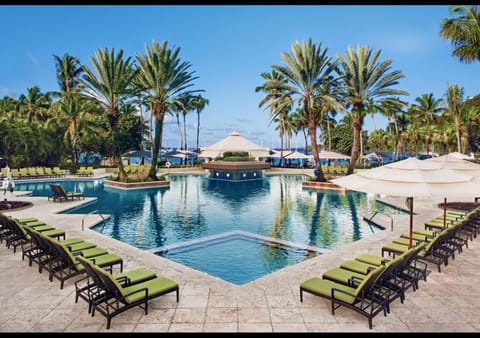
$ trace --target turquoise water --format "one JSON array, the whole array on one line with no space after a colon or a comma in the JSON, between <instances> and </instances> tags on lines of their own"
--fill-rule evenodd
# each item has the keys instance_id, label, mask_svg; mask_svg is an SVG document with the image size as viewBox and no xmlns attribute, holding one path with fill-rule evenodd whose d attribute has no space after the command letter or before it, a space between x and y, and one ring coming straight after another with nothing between
<instances>
[{"instance_id":1,"label":"turquoise water","mask_svg":"<svg viewBox=\"0 0 480 338\"><path fill-rule=\"evenodd\" d=\"M141 249L155 251L161 247L231 231L238 230L304 245L330 250L358 240L381 230L363 222L363 216L369 216L376 210L392 214L400 211L375 201L374 197L363 193L349 192L342 194L335 192L322 192L302 188L300 176L279 175L248 182L229 182L212 180L203 176L170 176L170 187L132 190L128 191L104 187L102 180L79 181L60 181L66 190L83 192L87 197L97 197L97 201L80 208L72 209L67 213L88 213L95 212L112 215L107 221L94 227L93 230ZM259 249L253 251L251 241L235 241L224 245L218 252L213 245L191 248L192 255L185 259L171 251L160 255L236 284L242 284L278 269L313 257L309 253L296 250L272 249L265 250L267 244L253 245ZM48 183L19 183L15 186L17 190L30 190L34 196L47 196L51 194ZM236 269L227 263L246 253L251 253L251 258L242 257L241 261L248 263L259 259L263 264L253 264L254 268ZM224 256L221 252L226 248L231 256L225 264L191 263L192 258L217 261ZM235 275L238 271L251 276L239 282ZM281 254L271 254L277 250L281 250Z\"/></svg>"}]
</instances>

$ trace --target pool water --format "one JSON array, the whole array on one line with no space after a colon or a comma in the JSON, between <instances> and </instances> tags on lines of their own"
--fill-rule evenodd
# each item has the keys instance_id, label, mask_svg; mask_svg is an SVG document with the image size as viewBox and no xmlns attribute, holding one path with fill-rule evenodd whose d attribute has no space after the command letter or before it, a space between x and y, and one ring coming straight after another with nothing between
<instances>
[{"instance_id":1,"label":"pool water","mask_svg":"<svg viewBox=\"0 0 480 338\"><path fill-rule=\"evenodd\" d=\"M344 193L303 189L301 183L305 179L299 176L282 175L265 177L261 180L237 182L219 181L201 175L169 176L170 187L126 191L103 186L103 180L59 181L67 191L81 191L88 197L97 197L97 201L68 211L67 213L98 213L112 217L91 229L139 248L156 252L163 247L239 230L297 244L301 246L312 246L328 251L364 238L382 229L373 227L363 220L363 216L370 216L376 211L393 214L404 212L375 201L375 197L360 192L348 192ZM221 243L212 243L182 248L182 254L169 251L157 254L236 284L243 284L279 269L315 256L296 249L292 250L257 241L235 239ZM32 191L32 196L47 196L52 193L47 183L19 183L15 189ZM242 267L235 267L234 261L243 262ZM230 254L227 259L225 252ZM193 256L197 262L193 263Z\"/></svg>"}]
</instances>

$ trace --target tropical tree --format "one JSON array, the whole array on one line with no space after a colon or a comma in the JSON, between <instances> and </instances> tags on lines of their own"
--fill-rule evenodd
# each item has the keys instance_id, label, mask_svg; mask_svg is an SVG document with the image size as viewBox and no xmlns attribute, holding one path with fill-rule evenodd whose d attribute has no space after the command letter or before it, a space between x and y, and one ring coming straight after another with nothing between
<instances>
[{"instance_id":1,"label":"tropical tree","mask_svg":"<svg viewBox=\"0 0 480 338\"><path fill-rule=\"evenodd\" d=\"M192 105L193 107L196 111L197 116L196 137L196 147L195 149L198 153L200 150L199 145L199 141L200 121L200 114L205 108L209 103L209 99L202 97L200 93L199 95L193 98Z\"/></svg>"},{"instance_id":2,"label":"tropical tree","mask_svg":"<svg viewBox=\"0 0 480 338\"><path fill-rule=\"evenodd\" d=\"M322 44L315 45L310 39L306 42L296 42L292 44L290 53L281 53L281 57L286 65L272 65L272 67L285 81L279 78L273 79L267 79L262 87L264 91L275 90L279 92L273 94L275 101L280 102L284 105L289 104L285 97L296 98L299 105L306 111L308 131L310 137L312 152L315 164L316 181L324 182L326 179L322 171L317 146L317 135L316 131L318 126L318 101L322 95L319 91L321 85L332 81L333 72L336 66L336 61L332 61L331 57L327 56L327 48L322 49ZM281 104L277 109L282 112ZM275 97L275 95L280 95L280 97ZM328 93L325 97L330 96Z\"/></svg>"},{"instance_id":3,"label":"tropical tree","mask_svg":"<svg viewBox=\"0 0 480 338\"><path fill-rule=\"evenodd\" d=\"M421 128L422 130L423 137L427 146L427 152L431 151L429 145L430 145L434 130L432 127L432 125L437 123L438 118L440 114L443 110L443 99L435 99L433 93L423 94L415 99L415 103L411 105L409 113L411 118L412 124L417 128Z\"/></svg>"},{"instance_id":4,"label":"tropical tree","mask_svg":"<svg viewBox=\"0 0 480 338\"><path fill-rule=\"evenodd\" d=\"M393 86L397 85L400 79L404 77L400 70L391 71L392 60L388 59L379 63L380 50L374 52L367 46L358 46L356 52L350 45L343 56L337 55L337 59L339 63L339 73L343 82L342 86L344 89L344 100L346 105L351 111L347 113L352 115L353 127L353 143L350 162L347 172L347 175L353 173L354 166L359 156L362 127L365 115L368 113L368 104L381 104L382 101L396 101L399 99L394 95L409 95L405 91L392 88Z\"/></svg>"},{"instance_id":5,"label":"tropical tree","mask_svg":"<svg viewBox=\"0 0 480 338\"><path fill-rule=\"evenodd\" d=\"M78 58L72 56L66 53L61 57L53 54L54 58L56 71L57 82L59 86L61 92L69 92L73 89L78 88L80 84L80 78L83 72L83 69Z\"/></svg>"},{"instance_id":6,"label":"tropical tree","mask_svg":"<svg viewBox=\"0 0 480 338\"><path fill-rule=\"evenodd\" d=\"M66 124L65 138L70 146L72 157L72 172L75 173L78 167L78 157L79 153L78 142L78 119L81 112L86 113L82 108L86 108L88 100L79 95L80 85L80 80L83 70L78 58L70 56L69 54L64 54L62 58L54 54L57 81L60 91L53 94L60 97L60 103L57 111L67 117Z\"/></svg>"},{"instance_id":7,"label":"tropical tree","mask_svg":"<svg viewBox=\"0 0 480 338\"><path fill-rule=\"evenodd\" d=\"M138 64L138 81L146 91L145 99L155 119L155 135L152 150L152 164L150 168L149 177L154 180L158 179L156 175L157 167L158 152L160 151L163 132L163 124L165 115L168 110L171 99L193 85L193 81L199 77L193 76L194 72L190 70L191 64L187 62L182 62L179 56L180 52L180 48L176 47L172 48L168 48L166 40L160 44L154 40L151 48L146 45L145 56L137 54L136 57Z\"/></svg>"},{"instance_id":8,"label":"tropical tree","mask_svg":"<svg viewBox=\"0 0 480 338\"><path fill-rule=\"evenodd\" d=\"M92 65L93 70L86 66L83 67L84 71L82 78L82 82L85 86L83 92L87 97L92 98L99 102L107 116L112 135L113 153L113 158L119 169L118 180L123 181L126 176L121 158L121 149L118 141L119 129L119 121L122 110L122 106L132 99L134 94L131 88L136 73L133 67L132 62L130 57L124 58L123 51L121 48L116 54L114 49L102 48L95 51L95 57L90 57L90 61Z\"/></svg>"},{"instance_id":9,"label":"tropical tree","mask_svg":"<svg viewBox=\"0 0 480 338\"><path fill-rule=\"evenodd\" d=\"M401 144L400 139L400 133L398 120L404 113L402 109L406 107L407 103L399 99L396 101L382 101L379 107L378 112L383 115L387 117L388 127L387 131L391 132L393 123L394 134L393 151L394 155L393 158L394 160L398 159L398 154L400 151Z\"/></svg>"},{"instance_id":10,"label":"tropical tree","mask_svg":"<svg viewBox=\"0 0 480 338\"><path fill-rule=\"evenodd\" d=\"M40 121L45 121L48 119L47 114L49 108L51 104L51 93L43 93L38 86L34 86L27 89L27 94L21 94L18 99L20 105L19 110L21 116L29 121L37 120Z\"/></svg>"},{"instance_id":11,"label":"tropical tree","mask_svg":"<svg viewBox=\"0 0 480 338\"><path fill-rule=\"evenodd\" d=\"M465 118L467 114L467 107L464 100L464 88L460 87L456 84L448 85L448 88L445 94L445 100L446 106L444 110L444 113L452 118L454 122L455 127L455 131L457 142L457 151L463 154L463 148L461 140L461 131L463 122L467 122Z\"/></svg>"},{"instance_id":12,"label":"tropical tree","mask_svg":"<svg viewBox=\"0 0 480 338\"><path fill-rule=\"evenodd\" d=\"M449 14L456 17L443 19L441 23L440 34L441 37L451 42L454 48L451 56L456 57L463 63L469 63L480 60L480 6L455 5L450 7Z\"/></svg>"}]
</instances>

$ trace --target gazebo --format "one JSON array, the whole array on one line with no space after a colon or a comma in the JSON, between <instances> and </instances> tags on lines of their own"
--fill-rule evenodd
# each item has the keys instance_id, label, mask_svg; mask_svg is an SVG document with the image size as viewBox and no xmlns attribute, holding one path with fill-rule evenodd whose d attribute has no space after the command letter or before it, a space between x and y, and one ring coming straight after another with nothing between
<instances>
[{"instance_id":1,"label":"gazebo","mask_svg":"<svg viewBox=\"0 0 480 338\"><path fill-rule=\"evenodd\" d=\"M210 178L232 181L242 181L262 178L263 174L263 170L270 168L270 164L260 160L269 156L270 149L265 147L260 146L243 137L237 132L232 132L224 139L210 146L202 148L199 156L207 160L201 167L210 171ZM256 161L237 161L215 160L222 156L227 152L247 152L250 157L254 157Z\"/></svg>"}]
</instances>

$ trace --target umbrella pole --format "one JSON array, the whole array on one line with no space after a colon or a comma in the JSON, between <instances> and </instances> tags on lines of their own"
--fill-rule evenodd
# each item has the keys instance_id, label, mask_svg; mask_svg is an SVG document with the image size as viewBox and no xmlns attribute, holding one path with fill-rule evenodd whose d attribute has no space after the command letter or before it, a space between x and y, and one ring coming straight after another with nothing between
<instances>
[{"instance_id":1,"label":"umbrella pole","mask_svg":"<svg viewBox=\"0 0 480 338\"><path fill-rule=\"evenodd\" d=\"M447 203L447 199L448 198L444 197L444 204L443 202L444 209L443 207L444 215L444 219L443 221L444 229L446 229L446 215Z\"/></svg>"},{"instance_id":2,"label":"umbrella pole","mask_svg":"<svg viewBox=\"0 0 480 338\"><path fill-rule=\"evenodd\" d=\"M406 201L409 208L410 217L409 232L409 249L412 248L413 227L413 197L407 197Z\"/></svg>"}]
</instances>

